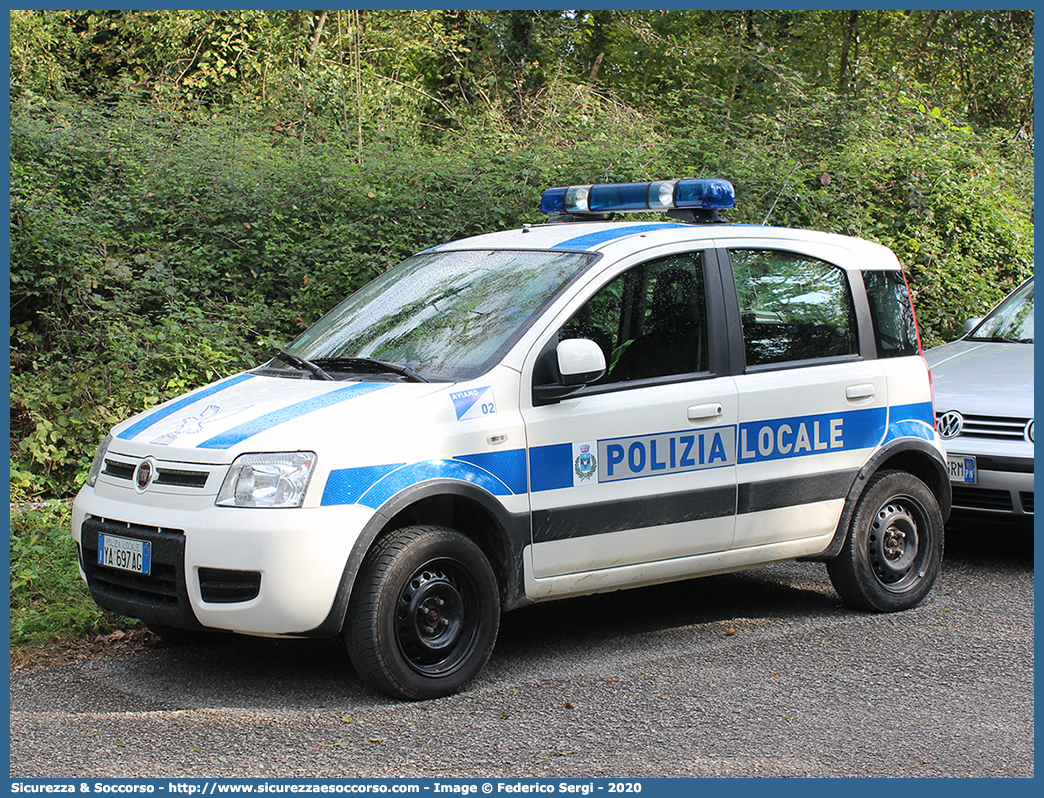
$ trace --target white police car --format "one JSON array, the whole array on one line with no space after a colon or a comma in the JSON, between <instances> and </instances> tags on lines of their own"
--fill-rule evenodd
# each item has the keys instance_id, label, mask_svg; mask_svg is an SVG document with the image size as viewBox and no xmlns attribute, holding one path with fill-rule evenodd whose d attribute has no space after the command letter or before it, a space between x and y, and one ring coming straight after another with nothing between
<instances>
[{"instance_id":1,"label":"white police car","mask_svg":"<svg viewBox=\"0 0 1044 798\"><path fill-rule=\"evenodd\" d=\"M227 630L258 635L343 636L362 679L391 696L413 699L452 694L477 674L492 652L501 612L530 602L641 586L801 558L826 561L835 589L854 608L898 611L920 603L938 576L951 497L944 452L934 430L931 391L905 280L893 252L862 240L807 231L727 224L718 212L733 205L732 185L721 179L549 188L541 202L549 223L442 244L404 261L347 299L266 364L167 402L115 427L98 452L87 484L76 499L72 525L83 574L97 602L170 638L195 630ZM606 222L607 212L666 210L668 221Z\"/></svg>"}]
</instances>

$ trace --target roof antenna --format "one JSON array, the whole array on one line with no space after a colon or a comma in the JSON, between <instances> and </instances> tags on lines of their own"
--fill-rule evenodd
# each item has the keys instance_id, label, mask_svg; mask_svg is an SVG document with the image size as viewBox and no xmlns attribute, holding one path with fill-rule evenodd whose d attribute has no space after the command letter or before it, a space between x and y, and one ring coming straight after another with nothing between
<instances>
[{"instance_id":1,"label":"roof antenna","mask_svg":"<svg viewBox=\"0 0 1044 798\"><path fill-rule=\"evenodd\" d=\"M797 163L788 175L776 196L769 210L763 220L762 225L766 225L769 218L782 194L794 173L802 164Z\"/></svg>"}]
</instances>

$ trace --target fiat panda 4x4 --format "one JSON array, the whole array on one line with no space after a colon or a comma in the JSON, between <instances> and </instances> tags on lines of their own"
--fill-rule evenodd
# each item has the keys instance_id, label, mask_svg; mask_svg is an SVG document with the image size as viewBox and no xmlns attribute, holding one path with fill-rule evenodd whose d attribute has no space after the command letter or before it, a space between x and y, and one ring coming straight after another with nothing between
<instances>
[{"instance_id":1,"label":"fiat panda 4x4","mask_svg":"<svg viewBox=\"0 0 1044 798\"><path fill-rule=\"evenodd\" d=\"M729 224L719 213L735 204L728 180L683 180L548 189L541 203L548 223L441 244L406 260L352 295L265 364L164 403L116 426L101 445L71 521L83 575L97 603L170 639L217 630L268 636L342 637L362 680L391 696L418 700L456 692L479 672L492 652L502 612L532 602L649 585L798 559L824 561L836 591L854 609L887 612L914 607L928 594L939 572L950 493L945 454L934 429L931 389L906 280L892 251L868 241L810 231ZM615 212L666 211L658 222L608 221Z\"/></svg>"}]
</instances>

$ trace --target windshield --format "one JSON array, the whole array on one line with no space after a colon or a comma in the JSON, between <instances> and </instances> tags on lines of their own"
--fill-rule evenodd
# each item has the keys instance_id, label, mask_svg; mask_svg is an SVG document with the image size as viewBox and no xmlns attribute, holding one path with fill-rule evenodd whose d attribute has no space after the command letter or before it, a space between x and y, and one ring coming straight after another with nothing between
<instances>
[{"instance_id":1,"label":"windshield","mask_svg":"<svg viewBox=\"0 0 1044 798\"><path fill-rule=\"evenodd\" d=\"M1024 343L1033 343L1034 329L1033 296L1033 279L1031 278L999 304L978 326L968 337L973 340L991 340Z\"/></svg>"},{"instance_id":2,"label":"windshield","mask_svg":"<svg viewBox=\"0 0 1044 798\"><path fill-rule=\"evenodd\" d=\"M289 353L319 364L330 374L355 373L358 364L348 360L366 358L406 367L429 381L461 381L477 377L493 366L570 280L583 271L597 257L588 254L535 251L450 251L427 252L410 258L368 284L320 319L286 349Z\"/></svg>"}]
</instances>

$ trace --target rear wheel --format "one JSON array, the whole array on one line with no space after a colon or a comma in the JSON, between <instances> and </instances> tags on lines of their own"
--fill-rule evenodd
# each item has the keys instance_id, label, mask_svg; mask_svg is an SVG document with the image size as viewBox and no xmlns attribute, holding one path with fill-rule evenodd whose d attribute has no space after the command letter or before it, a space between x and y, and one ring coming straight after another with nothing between
<instances>
[{"instance_id":1,"label":"rear wheel","mask_svg":"<svg viewBox=\"0 0 1044 798\"><path fill-rule=\"evenodd\" d=\"M827 563L828 572L836 591L851 606L869 611L892 612L914 607L927 595L939 575L943 551L944 522L936 497L920 479L904 471L883 471L872 477L858 502L845 544L837 558Z\"/></svg>"},{"instance_id":2,"label":"rear wheel","mask_svg":"<svg viewBox=\"0 0 1044 798\"><path fill-rule=\"evenodd\" d=\"M499 626L500 604L496 578L481 548L461 533L444 527L408 527L391 533L367 557L353 591L346 634L347 648L356 670L369 685L390 696L410 700L434 698L455 693L476 676L491 655Z\"/></svg>"}]
</instances>

